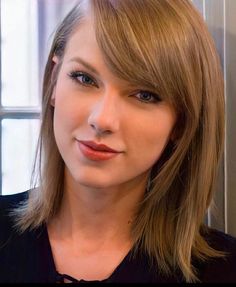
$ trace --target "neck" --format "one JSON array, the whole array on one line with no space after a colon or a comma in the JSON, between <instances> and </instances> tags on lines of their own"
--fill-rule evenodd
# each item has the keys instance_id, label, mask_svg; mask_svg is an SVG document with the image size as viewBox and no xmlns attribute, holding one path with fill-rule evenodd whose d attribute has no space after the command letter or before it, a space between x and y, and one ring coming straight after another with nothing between
<instances>
[{"instance_id":1,"label":"neck","mask_svg":"<svg viewBox=\"0 0 236 287\"><path fill-rule=\"evenodd\" d=\"M71 181L66 176L64 195L60 211L53 221L54 231L58 230L58 234L64 238L70 238L77 241L79 239L87 242L90 240L98 240L98 233L99 235L99 240L104 241L116 240L121 242L125 240L131 240L131 224L137 210L138 204L143 197L146 183L146 179L145 177L140 181L138 185L134 184L129 184L118 187L103 189L98 189L79 185Z\"/></svg>"}]
</instances>

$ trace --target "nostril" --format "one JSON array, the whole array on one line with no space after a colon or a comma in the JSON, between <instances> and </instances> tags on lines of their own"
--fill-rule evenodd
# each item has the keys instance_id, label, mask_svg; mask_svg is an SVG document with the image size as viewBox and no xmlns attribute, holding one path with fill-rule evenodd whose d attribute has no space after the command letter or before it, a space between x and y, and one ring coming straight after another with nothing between
<instances>
[{"instance_id":1,"label":"nostril","mask_svg":"<svg viewBox=\"0 0 236 287\"><path fill-rule=\"evenodd\" d=\"M90 125L94 131L95 131L97 136L99 136L105 134L111 134L112 132L111 130L99 127L94 124L90 124Z\"/></svg>"}]
</instances>

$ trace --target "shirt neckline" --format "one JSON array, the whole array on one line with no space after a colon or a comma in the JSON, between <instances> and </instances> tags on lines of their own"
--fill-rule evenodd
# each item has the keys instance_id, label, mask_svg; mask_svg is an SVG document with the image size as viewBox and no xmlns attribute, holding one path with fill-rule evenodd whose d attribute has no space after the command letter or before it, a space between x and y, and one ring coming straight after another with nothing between
<instances>
[{"instance_id":1,"label":"shirt neckline","mask_svg":"<svg viewBox=\"0 0 236 287\"><path fill-rule=\"evenodd\" d=\"M64 277L65 278L67 277L72 279L72 282L79 283L94 283L99 282L103 283L108 282L112 282L114 278L119 276L119 275L126 267L129 262L131 257L132 249L128 251L128 252L114 270L110 276L104 279L100 280L84 280L83 278L77 279L79 278L75 278L68 274L62 274L57 271L54 260L48 232L47 226L45 223L43 226L43 231L45 235L45 245L47 249L49 264L51 266L50 270L51 272L50 276L54 282L56 282Z\"/></svg>"}]
</instances>

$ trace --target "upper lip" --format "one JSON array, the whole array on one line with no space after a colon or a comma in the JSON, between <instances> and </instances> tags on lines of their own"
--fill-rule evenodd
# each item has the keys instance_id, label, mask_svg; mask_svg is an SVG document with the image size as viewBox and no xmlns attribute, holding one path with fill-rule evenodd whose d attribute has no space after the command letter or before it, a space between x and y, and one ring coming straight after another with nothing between
<instances>
[{"instance_id":1,"label":"upper lip","mask_svg":"<svg viewBox=\"0 0 236 287\"><path fill-rule=\"evenodd\" d=\"M115 153L119 153L120 151L115 150L103 144L99 144L92 141L87 141L77 140L81 143L95 150L100 151L111 152Z\"/></svg>"}]
</instances>

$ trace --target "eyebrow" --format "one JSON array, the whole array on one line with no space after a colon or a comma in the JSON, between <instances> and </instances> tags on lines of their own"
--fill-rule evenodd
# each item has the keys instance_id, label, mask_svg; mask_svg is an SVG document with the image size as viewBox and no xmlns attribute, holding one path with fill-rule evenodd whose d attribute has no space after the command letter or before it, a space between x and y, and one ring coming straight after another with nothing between
<instances>
[{"instance_id":1,"label":"eyebrow","mask_svg":"<svg viewBox=\"0 0 236 287\"><path fill-rule=\"evenodd\" d=\"M82 59L78 57L72 57L74 58L70 59L70 62L76 62L80 64L81 64L91 72L95 73L95 74L99 75L99 72L92 66L87 62Z\"/></svg>"}]
</instances>

